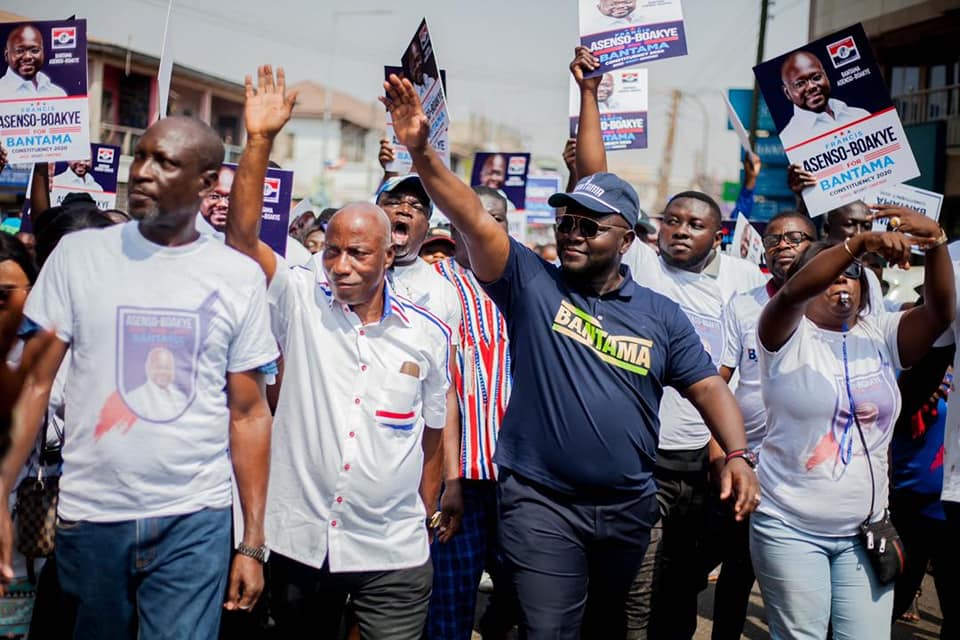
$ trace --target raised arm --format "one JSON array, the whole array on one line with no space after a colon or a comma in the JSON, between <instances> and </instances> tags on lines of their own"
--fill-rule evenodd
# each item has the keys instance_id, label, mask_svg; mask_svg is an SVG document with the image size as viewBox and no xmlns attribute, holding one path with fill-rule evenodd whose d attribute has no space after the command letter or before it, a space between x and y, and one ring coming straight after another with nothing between
<instances>
[{"instance_id":1,"label":"raised arm","mask_svg":"<svg viewBox=\"0 0 960 640\"><path fill-rule=\"evenodd\" d=\"M412 157L414 167L432 201L450 220L460 233L467 247L473 271L481 281L491 282L500 278L506 266L510 251L509 236L483 206L476 194L444 165L442 160L429 145L429 122L410 81L391 74L384 86L387 96L381 100L391 112L395 133L399 142L407 147Z\"/></svg>"},{"instance_id":2,"label":"raised arm","mask_svg":"<svg viewBox=\"0 0 960 640\"><path fill-rule=\"evenodd\" d=\"M902 366L908 368L920 361L934 342L953 321L956 313L956 294L953 268L946 242L946 238L937 222L913 210L886 205L875 205L870 207L878 212L876 217L888 217L894 222L897 230L925 240L930 247L925 252L923 303L905 312L900 321L898 336L898 347Z\"/></svg>"},{"instance_id":3,"label":"raised arm","mask_svg":"<svg viewBox=\"0 0 960 640\"><path fill-rule=\"evenodd\" d=\"M777 352L795 332L810 300L824 291L858 258L869 251L880 254L892 264L909 266L910 251L912 246L921 241L896 232L877 233L869 232L856 235L844 242L823 250L791 277L763 309L758 326L758 340L768 350Z\"/></svg>"},{"instance_id":4,"label":"raised arm","mask_svg":"<svg viewBox=\"0 0 960 640\"><path fill-rule=\"evenodd\" d=\"M276 258L271 248L259 239L263 202L263 186L274 138L289 119L296 99L296 92L286 93L284 69L278 68L276 81L270 64L258 68L258 87L254 87L250 75L245 77L245 96L244 118L247 134L247 142L240 159L230 195L230 205L226 226L226 244L256 260L270 281L276 271Z\"/></svg>"},{"instance_id":5,"label":"raised arm","mask_svg":"<svg viewBox=\"0 0 960 640\"><path fill-rule=\"evenodd\" d=\"M50 208L50 201L51 183L48 163L35 163L30 189L30 195L31 201L30 205L31 213L31 217L45 211Z\"/></svg>"},{"instance_id":6,"label":"raised arm","mask_svg":"<svg viewBox=\"0 0 960 640\"><path fill-rule=\"evenodd\" d=\"M587 48L580 46L575 49L575 57L570 66L570 70L580 90L580 104L579 121L576 142L576 172L579 179L600 172L607 172L607 163L601 128L597 92L602 76L587 78L583 75L597 69L600 65L599 61Z\"/></svg>"}]
</instances>

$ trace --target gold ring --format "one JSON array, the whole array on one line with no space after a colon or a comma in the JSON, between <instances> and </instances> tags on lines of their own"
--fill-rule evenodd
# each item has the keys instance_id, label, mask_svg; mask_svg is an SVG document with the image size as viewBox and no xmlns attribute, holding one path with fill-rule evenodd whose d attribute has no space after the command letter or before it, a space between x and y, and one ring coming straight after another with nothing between
<instances>
[{"instance_id":1,"label":"gold ring","mask_svg":"<svg viewBox=\"0 0 960 640\"><path fill-rule=\"evenodd\" d=\"M893 230L897 230L902 223L902 222L899 216L894 216L889 219L889 225Z\"/></svg>"}]
</instances>

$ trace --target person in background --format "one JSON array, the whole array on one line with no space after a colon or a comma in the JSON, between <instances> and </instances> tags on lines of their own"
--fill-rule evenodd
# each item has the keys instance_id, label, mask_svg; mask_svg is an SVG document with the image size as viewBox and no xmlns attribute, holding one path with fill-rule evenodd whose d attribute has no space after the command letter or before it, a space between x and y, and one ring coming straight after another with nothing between
<instances>
[{"instance_id":1,"label":"person in background","mask_svg":"<svg viewBox=\"0 0 960 640\"><path fill-rule=\"evenodd\" d=\"M315 255L323 250L325 243L325 226L318 220L314 225L306 230L304 244L311 254Z\"/></svg>"},{"instance_id":2,"label":"person in background","mask_svg":"<svg viewBox=\"0 0 960 640\"><path fill-rule=\"evenodd\" d=\"M888 505L887 451L901 404L895 371L915 365L955 317L954 275L946 247L946 237L936 222L908 209L878 206L879 214L897 217L898 232L861 232L837 244L815 243L791 266L788 280L763 308L757 329L763 396L768 416L759 467L762 500L751 520L750 549L773 639L824 638L831 623L835 638L890 638L894 584L880 584L859 532L862 523L882 520ZM858 258L875 251L895 265L908 265L913 245L926 249L924 303L902 313L865 313L869 303L867 276Z\"/></svg>"},{"instance_id":3,"label":"person in background","mask_svg":"<svg viewBox=\"0 0 960 640\"><path fill-rule=\"evenodd\" d=\"M554 243L547 243L541 246L540 257L549 263L553 264L557 264L558 258L557 245Z\"/></svg>"},{"instance_id":4,"label":"person in background","mask_svg":"<svg viewBox=\"0 0 960 640\"><path fill-rule=\"evenodd\" d=\"M762 167L761 161L758 155L752 152L744 154L743 161L744 179L736 201L732 211L731 216L734 220L741 213L748 219L751 215L754 203L754 192L756 188L756 183Z\"/></svg>"},{"instance_id":5,"label":"person in background","mask_svg":"<svg viewBox=\"0 0 960 640\"><path fill-rule=\"evenodd\" d=\"M771 274L771 280L749 292L738 294L731 299L724 310L724 349L720 361L720 374L729 383L735 372L740 372L735 395L743 415L749 448L759 457L762 442L766 429L766 413L762 396L756 329L762 308L786 281L788 272L794 261L815 241L816 229L806 213L786 211L776 215L768 222L762 239L766 262ZM705 556L708 571L718 564L722 564L714 594L712 640L738 640L742 634L750 595L755 578L749 551L749 521L734 522L711 510L711 529L714 533L705 542Z\"/></svg>"},{"instance_id":6,"label":"person in background","mask_svg":"<svg viewBox=\"0 0 960 640\"><path fill-rule=\"evenodd\" d=\"M853 202L831 210L825 215L822 228L824 240L831 243L840 243L860 233L870 232L873 225L872 221L874 216L867 204L860 200ZM868 286L868 292L870 304L870 313L882 313L886 311L880 279L874 270L865 269Z\"/></svg>"},{"instance_id":7,"label":"person in background","mask_svg":"<svg viewBox=\"0 0 960 640\"><path fill-rule=\"evenodd\" d=\"M455 242L451 236L451 232L445 229L439 228L433 228L429 233L420 250L419 255L429 264L433 265L443 260L453 257L455 253Z\"/></svg>"},{"instance_id":8,"label":"person in background","mask_svg":"<svg viewBox=\"0 0 960 640\"><path fill-rule=\"evenodd\" d=\"M36 260L36 255L35 251L36 245L36 238L34 233L25 231L20 231L15 234L15 236L23 245L32 259Z\"/></svg>"}]
</instances>

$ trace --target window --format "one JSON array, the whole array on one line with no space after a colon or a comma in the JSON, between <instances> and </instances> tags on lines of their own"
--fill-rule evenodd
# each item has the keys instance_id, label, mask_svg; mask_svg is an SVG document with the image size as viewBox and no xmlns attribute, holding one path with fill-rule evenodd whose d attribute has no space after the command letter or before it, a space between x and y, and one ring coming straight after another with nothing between
<instances>
[{"instance_id":1,"label":"window","mask_svg":"<svg viewBox=\"0 0 960 640\"><path fill-rule=\"evenodd\" d=\"M367 130L364 128L349 122L341 121L341 130L340 155L342 160L348 162L363 162L365 153Z\"/></svg>"}]
</instances>

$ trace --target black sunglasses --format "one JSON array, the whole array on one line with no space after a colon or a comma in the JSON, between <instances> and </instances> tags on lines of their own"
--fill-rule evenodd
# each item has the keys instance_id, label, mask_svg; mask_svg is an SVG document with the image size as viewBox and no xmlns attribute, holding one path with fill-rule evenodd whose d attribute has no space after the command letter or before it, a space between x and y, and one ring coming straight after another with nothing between
<instances>
[{"instance_id":1,"label":"black sunglasses","mask_svg":"<svg viewBox=\"0 0 960 640\"><path fill-rule=\"evenodd\" d=\"M762 244L765 249L771 249L777 246L784 240L790 245L797 246L805 240L814 240L811 236L801 231L791 231L780 234L776 234L764 235L762 239Z\"/></svg>"},{"instance_id":2,"label":"black sunglasses","mask_svg":"<svg viewBox=\"0 0 960 640\"><path fill-rule=\"evenodd\" d=\"M557 217L555 228L558 233L568 234L578 229L581 236L585 239L591 239L595 237L600 233L615 229L630 230L626 227L615 225L607 225L601 224L592 218L570 214L564 214Z\"/></svg>"},{"instance_id":3,"label":"black sunglasses","mask_svg":"<svg viewBox=\"0 0 960 640\"><path fill-rule=\"evenodd\" d=\"M861 262L853 262L848 266L847 266L842 275L846 278L853 279L859 279L862 273L863 269Z\"/></svg>"},{"instance_id":4,"label":"black sunglasses","mask_svg":"<svg viewBox=\"0 0 960 640\"><path fill-rule=\"evenodd\" d=\"M23 289L29 291L31 287L28 286L0 285L0 306L6 306L14 290Z\"/></svg>"}]
</instances>

